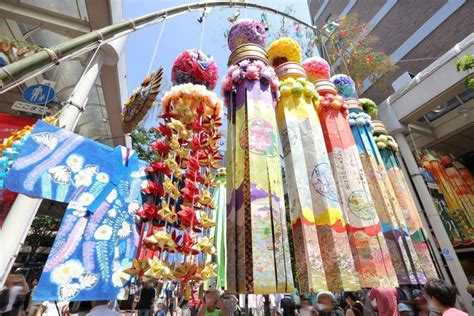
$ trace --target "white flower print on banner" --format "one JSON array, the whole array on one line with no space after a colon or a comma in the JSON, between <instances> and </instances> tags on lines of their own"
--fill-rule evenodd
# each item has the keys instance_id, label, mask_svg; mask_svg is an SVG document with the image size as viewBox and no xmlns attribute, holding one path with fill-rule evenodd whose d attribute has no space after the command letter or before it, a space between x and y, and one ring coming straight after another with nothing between
<instances>
[{"instance_id":1,"label":"white flower print on banner","mask_svg":"<svg viewBox=\"0 0 474 316\"><path fill-rule=\"evenodd\" d=\"M74 215L78 217L84 217L87 213L87 212L86 208L82 207L80 207L76 208L73 212L73 216Z\"/></svg>"},{"instance_id":2,"label":"white flower print on banner","mask_svg":"<svg viewBox=\"0 0 474 316\"><path fill-rule=\"evenodd\" d=\"M92 174L84 170L82 170L74 176L74 179L76 186L90 186L92 183Z\"/></svg>"},{"instance_id":3,"label":"white flower print on banner","mask_svg":"<svg viewBox=\"0 0 474 316\"><path fill-rule=\"evenodd\" d=\"M115 287L123 287L130 279L130 275L122 271L122 269L118 269L117 271L112 274L112 282Z\"/></svg>"},{"instance_id":4,"label":"white flower print on banner","mask_svg":"<svg viewBox=\"0 0 474 316\"><path fill-rule=\"evenodd\" d=\"M93 176L98 173L99 169L99 167L97 165L89 164L85 166L83 170L80 171L83 172L88 175Z\"/></svg>"},{"instance_id":5,"label":"white flower print on banner","mask_svg":"<svg viewBox=\"0 0 474 316\"><path fill-rule=\"evenodd\" d=\"M137 201L131 201L128 206L128 210L129 214L133 214L140 210L141 206L141 203Z\"/></svg>"},{"instance_id":6,"label":"white flower print on banner","mask_svg":"<svg viewBox=\"0 0 474 316\"><path fill-rule=\"evenodd\" d=\"M98 173L96 176L96 180L101 183L108 183L110 179L109 180L109 175L105 173L101 172L103 173Z\"/></svg>"},{"instance_id":7,"label":"white flower print on banner","mask_svg":"<svg viewBox=\"0 0 474 316\"><path fill-rule=\"evenodd\" d=\"M84 268L81 262L77 260L70 260L63 264L70 270L70 275L75 278L79 278L84 272Z\"/></svg>"},{"instance_id":8,"label":"white flower print on banner","mask_svg":"<svg viewBox=\"0 0 474 316\"><path fill-rule=\"evenodd\" d=\"M107 215L111 218L115 218L117 214L117 211L114 209L110 209L107 213Z\"/></svg>"},{"instance_id":9,"label":"white flower print on banner","mask_svg":"<svg viewBox=\"0 0 474 316\"><path fill-rule=\"evenodd\" d=\"M124 238L128 237L131 233L131 225L124 221L121 225L123 227L118 230L117 234L120 238Z\"/></svg>"},{"instance_id":10,"label":"white flower print on banner","mask_svg":"<svg viewBox=\"0 0 474 316\"><path fill-rule=\"evenodd\" d=\"M84 272L84 268L80 262L76 260L70 260L60 265L53 270L51 274L51 281L59 285L64 285L70 282L72 278L76 278L80 276Z\"/></svg>"},{"instance_id":11,"label":"white flower print on banner","mask_svg":"<svg viewBox=\"0 0 474 316\"><path fill-rule=\"evenodd\" d=\"M111 204L116 199L118 195L116 189L113 189L106 198L106 201Z\"/></svg>"},{"instance_id":12,"label":"white flower print on banner","mask_svg":"<svg viewBox=\"0 0 474 316\"><path fill-rule=\"evenodd\" d=\"M93 194L86 192L80 195L78 199L78 203L82 206L88 206L93 202L95 198Z\"/></svg>"},{"instance_id":13,"label":"white flower print on banner","mask_svg":"<svg viewBox=\"0 0 474 316\"><path fill-rule=\"evenodd\" d=\"M72 154L67 158L66 163L73 172L76 173L82 168L84 162L84 158L81 156L76 154Z\"/></svg>"},{"instance_id":14,"label":"white flower print on banner","mask_svg":"<svg viewBox=\"0 0 474 316\"><path fill-rule=\"evenodd\" d=\"M115 261L114 260L112 267L112 269L114 272L120 269L121 267L119 262Z\"/></svg>"},{"instance_id":15,"label":"white flower print on banner","mask_svg":"<svg viewBox=\"0 0 474 316\"><path fill-rule=\"evenodd\" d=\"M94 234L95 239L100 240L108 240L111 238L112 234L112 227L111 227L108 225L102 225L98 227Z\"/></svg>"}]
</instances>

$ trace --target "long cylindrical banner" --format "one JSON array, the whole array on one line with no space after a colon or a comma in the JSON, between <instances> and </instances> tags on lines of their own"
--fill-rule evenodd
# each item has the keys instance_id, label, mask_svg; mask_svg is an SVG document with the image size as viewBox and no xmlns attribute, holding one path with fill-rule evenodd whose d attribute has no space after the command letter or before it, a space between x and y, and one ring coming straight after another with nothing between
<instances>
[{"instance_id":1,"label":"long cylindrical banner","mask_svg":"<svg viewBox=\"0 0 474 316\"><path fill-rule=\"evenodd\" d=\"M278 133L274 107L276 103L278 90L278 79L273 70L267 63L265 50L258 45L248 44L236 47L230 58L230 68L223 82L228 108L227 160L227 281L228 291L236 293L255 293L259 294L286 293L294 291L286 223L282 177L278 146Z\"/></svg>"},{"instance_id":2,"label":"long cylindrical banner","mask_svg":"<svg viewBox=\"0 0 474 316\"><path fill-rule=\"evenodd\" d=\"M379 219L375 210L373 201L356 145L346 118L347 112L347 106L341 96L336 95L335 86L328 80L320 80L315 83L317 91L322 97L318 110L327 150L329 155L338 189L341 203L348 223L347 230L351 244L352 252L362 287L385 287L398 286L397 279L385 238L383 234Z\"/></svg>"},{"instance_id":3,"label":"long cylindrical banner","mask_svg":"<svg viewBox=\"0 0 474 316\"><path fill-rule=\"evenodd\" d=\"M383 125L380 121L375 121L374 138L378 148L396 197L401 208L408 232L419 260L421 268L427 278L437 278L438 276L429 251L428 246L420 217L417 211L416 205L405 178L398 159L396 153L398 147L394 139L390 136L386 135L385 129Z\"/></svg>"},{"instance_id":4,"label":"long cylindrical banner","mask_svg":"<svg viewBox=\"0 0 474 316\"><path fill-rule=\"evenodd\" d=\"M281 97L277 106L277 119L282 140L282 144L285 163L285 171L288 190L292 229L299 289L303 293L314 291L327 291L356 290L360 287L346 230L346 223L339 200L337 190L325 144L322 129L315 109L318 101L314 85L304 78L304 70L298 63L285 63L275 70L282 81L280 85Z\"/></svg>"}]
</instances>

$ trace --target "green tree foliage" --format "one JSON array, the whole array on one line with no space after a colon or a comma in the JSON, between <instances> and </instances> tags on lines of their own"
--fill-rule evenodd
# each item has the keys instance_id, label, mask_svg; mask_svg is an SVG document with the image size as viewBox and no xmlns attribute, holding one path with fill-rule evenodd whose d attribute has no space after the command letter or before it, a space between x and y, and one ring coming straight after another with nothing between
<instances>
[{"instance_id":1,"label":"green tree foliage","mask_svg":"<svg viewBox=\"0 0 474 316\"><path fill-rule=\"evenodd\" d=\"M35 217L32 223L28 234L25 241L25 245L31 247L24 261L25 263L25 267L30 267L39 268L45 262L38 261L39 256L44 257L45 252L44 250L52 246L56 235L56 233L59 227L60 221L52 216L42 214Z\"/></svg>"},{"instance_id":2,"label":"green tree foliage","mask_svg":"<svg viewBox=\"0 0 474 316\"><path fill-rule=\"evenodd\" d=\"M379 39L374 36L367 34L367 25L359 22L357 15L349 15L345 17L329 20L317 33L297 23L289 22L286 18L282 18L278 27L269 26L271 40L283 37L290 37L299 42L303 52L303 59L309 57L315 56L319 51L319 55L327 60L331 66L333 74L340 73L344 73L352 77L355 82L358 92L361 92L364 80L367 79L373 82L379 88L385 85L387 75L396 70L396 66L391 57L382 52L375 51L374 46ZM294 14L294 8L290 5L284 11L289 14Z\"/></svg>"},{"instance_id":3,"label":"green tree foliage","mask_svg":"<svg viewBox=\"0 0 474 316\"><path fill-rule=\"evenodd\" d=\"M466 54L456 61L456 68L458 72L465 71L469 71L473 69L474 69L474 56L469 54ZM473 89L474 89L474 75L470 74L465 79L465 83L468 88Z\"/></svg>"},{"instance_id":4,"label":"green tree foliage","mask_svg":"<svg viewBox=\"0 0 474 316\"><path fill-rule=\"evenodd\" d=\"M372 81L376 86L381 87L386 83L386 78L388 74L396 70L396 66L393 60L383 52L375 51L374 46L379 39L374 36L367 34L367 25L359 22L357 16L353 15L349 15L332 22L333 29L330 33L327 40L322 38L325 56L333 67L334 73L345 73L352 77L356 84L357 91L360 93L365 79ZM322 31L328 33L326 28Z\"/></svg>"},{"instance_id":5,"label":"green tree foliage","mask_svg":"<svg viewBox=\"0 0 474 316\"><path fill-rule=\"evenodd\" d=\"M149 162L157 161L158 158L156 153L150 147L151 144L158 139L158 134L154 128L146 129L141 126L137 126L132 132L130 136L132 140L132 147L137 153L140 159Z\"/></svg>"}]
</instances>

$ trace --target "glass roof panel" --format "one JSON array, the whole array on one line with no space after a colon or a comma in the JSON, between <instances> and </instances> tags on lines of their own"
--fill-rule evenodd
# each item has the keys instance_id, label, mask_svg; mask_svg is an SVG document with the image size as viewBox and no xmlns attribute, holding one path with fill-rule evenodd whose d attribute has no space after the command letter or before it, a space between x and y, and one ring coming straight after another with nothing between
<instances>
[{"instance_id":1,"label":"glass roof panel","mask_svg":"<svg viewBox=\"0 0 474 316\"><path fill-rule=\"evenodd\" d=\"M66 15L83 20L88 20L86 7L85 0L50 0L46 1L42 0L21 0L21 2L30 5L45 9L50 11L55 12Z\"/></svg>"}]
</instances>

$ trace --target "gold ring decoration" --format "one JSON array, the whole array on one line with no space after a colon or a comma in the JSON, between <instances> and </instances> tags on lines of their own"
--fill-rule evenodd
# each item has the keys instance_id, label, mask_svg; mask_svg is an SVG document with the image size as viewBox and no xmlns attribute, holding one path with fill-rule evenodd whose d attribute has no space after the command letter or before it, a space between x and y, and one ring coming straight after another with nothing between
<instances>
[{"instance_id":1,"label":"gold ring decoration","mask_svg":"<svg viewBox=\"0 0 474 316\"><path fill-rule=\"evenodd\" d=\"M350 99L346 99L346 103L349 109L358 109L363 110L362 105L359 101L358 99L352 98L348 98Z\"/></svg>"},{"instance_id":2,"label":"gold ring decoration","mask_svg":"<svg viewBox=\"0 0 474 316\"><path fill-rule=\"evenodd\" d=\"M282 64L275 68L275 71L280 80L283 80L291 77L292 78L307 78L307 76L305 71L301 64L294 62L288 62Z\"/></svg>"},{"instance_id":3,"label":"gold ring decoration","mask_svg":"<svg viewBox=\"0 0 474 316\"><path fill-rule=\"evenodd\" d=\"M326 93L331 93L336 94L337 92L337 90L334 84L329 80L318 80L314 82L314 84L316 89L319 94L322 95Z\"/></svg>"},{"instance_id":4,"label":"gold ring decoration","mask_svg":"<svg viewBox=\"0 0 474 316\"><path fill-rule=\"evenodd\" d=\"M228 66L235 64L245 59L257 59L262 61L268 65L268 55L265 50L261 46L254 44L244 44L237 47L232 53L229 58L228 62Z\"/></svg>"},{"instance_id":5,"label":"gold ring decoration","mask_svg":"<svg viewBox=\"0 0 474 316\"><path fill-rule=\"evenodd\" d=\"M388 133L385 126L382 121L378 120L373 120L374 128L374 135L388 135Z\"/></svg>"}]
</instances>

